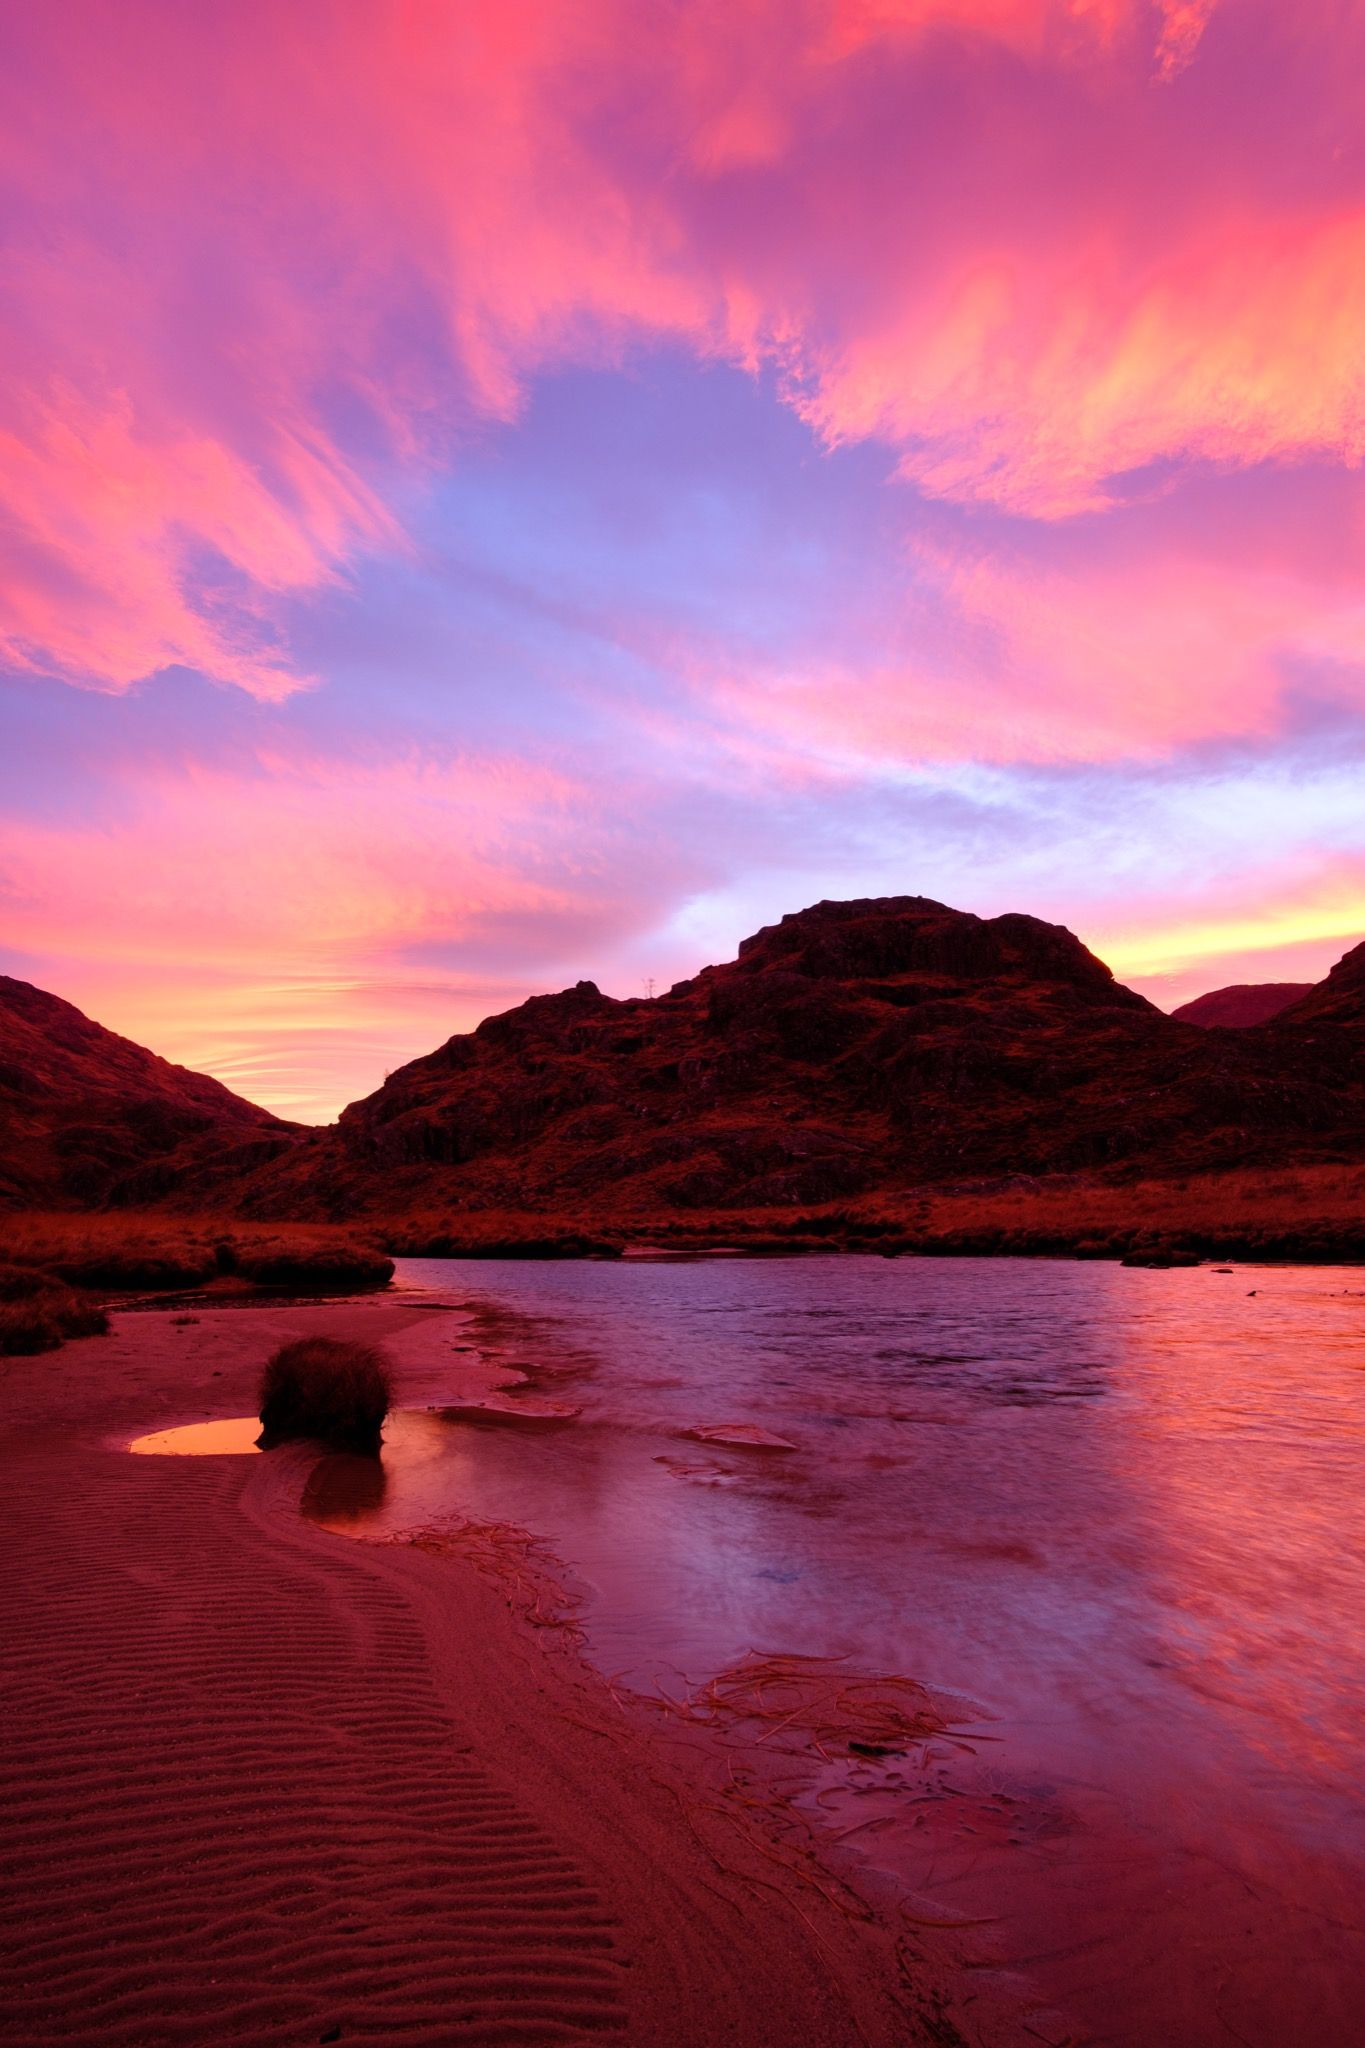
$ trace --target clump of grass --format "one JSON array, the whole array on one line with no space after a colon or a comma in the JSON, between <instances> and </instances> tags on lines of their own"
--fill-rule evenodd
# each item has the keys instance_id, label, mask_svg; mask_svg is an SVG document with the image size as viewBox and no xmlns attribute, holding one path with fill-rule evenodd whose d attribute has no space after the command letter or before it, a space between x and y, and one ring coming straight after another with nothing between
<instances>
[{"instance_id":1,"label":"clump of grass","mask_svg":"<svg viewBox=\"0 0 1365 2048\"><path fill-rule=\"evenodd\" d=\"M198 1286L211 1276L214 1269L211 1260L191 1252L104 1248L61 1260L56 1269L70 1282L116 1291L167 1292Z\"/></svg>"},{"instance_id":2,"label":"clump of grass","mask_svg":"<svg viewBox=\"0 0 1365 2048\"><path fill-rule=\"evenodd\" d=\"M315 1439L340 1448L372 1452L378 1450L381 1430L391 1402L391 1380L386 1356L375 1347L321 1336L287 1343L275 1352L265 1367L260 1388L261 1444L266 1447L294 1439Z\"/></svg>"},{"instance_id":3,"label":"clump of grass","mask_svg":"<svg viewBox=\"0 0 1365 2048\"><path fill-rule=\"evenodd\" d=\"M33 1266L0 1263L0 1303L10 1303L29 1300L51 1289L54 1284L52 1276Z\"/></svg>"},{"instance_id":4,"label":"clump of grass","mask_svg":"<svg viewBox=\"0 0 1365 2048\"><path fill-rule=\"evenodd\" d=\"M243 1277L261 1286L305 1291L370 1288L387 1285L394 1272L393 1261L383 1254L362 1246L336 1244L271 1248L262 1252L238 1254L237 1269Z\"/></svg>"},{"instance_id":5,"label":"clump of grass","mask_svg":"<svg viewBox=\"0 0 1365 2048\"><path fill-rule=\"evenodd\" d=\"M30 1267L0 1265L0 1355L33 1355L58 1348L65 1338L105 1333L109 1324L103 1309L50 1275Z\"/></svg>"},{"instance_id":6,"label":"clump of grass","mask_svg":"<svg viewBox=\"0 0 1365 2048\"><path fill-rule=\"evenodd\" d=\"M0 1355L32 1355L58 1348L64 1339L61 1327L43 1299L0 1304Z\"/></svg>"}]
</instances>

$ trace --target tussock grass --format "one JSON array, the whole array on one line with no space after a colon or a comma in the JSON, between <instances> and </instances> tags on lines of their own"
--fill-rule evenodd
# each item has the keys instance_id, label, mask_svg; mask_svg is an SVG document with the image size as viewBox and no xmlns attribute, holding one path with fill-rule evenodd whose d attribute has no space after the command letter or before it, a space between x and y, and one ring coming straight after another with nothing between
<instances>
[{"instance_id":1,"label":"tussock grass","mask_svg":"<svg viewBox=\"0 0 1365 2048\"><path fill-rule=\"evenodd\" d=\"M387 1359L378 1348L351 1341L313 1337L288 1343L275 1352L265 1367L260 1388L261 1443L266 1447L298 1438L315 1439L337 1447L372 1452L378 1449L381 1430L391 1402L391 1379Z\"/></svg>"},{"instance_id":2,"label":"tussock grass","mask_svg":"<svg viewBox=\"0 0 1365 2048\"><path fill-rule=\"evenodd\" d=\"M1365 1166L1329 1162L1282 1169L1245 1168L1141 1179L1094 1173L1002 1177L954 1186L910 1187L838 1204L680 1214L675 1210L583 1215L485 1210L425 1211L392 1218L384 1226L385 1242L399 1256L474 1257L612 1257L632 1243L684 1251L726 1244L753 1254L852 1250L897 1255L1060 1256L1176 1265L1194 1258L1365 1263Z\"/></svg>"},{"instance_id":3,"label":"tussock grass","mask_svg":"<svg viewBox=\"0 0 1365 2048\"><path fill-rule=\"evenodd\" d=\"M272 1288L329 1291L362 1289L385 1285L393 1276L393 1261L385 1254L358 1244L276 1246L261 1252L248 1250L238 1256L238 1272L256 1284Z\"/></svg>"},{"instance_id":4,"label":"tussock grass","mask_svg":"<svg viewBox=\"0 0 1365 2048\"><path fill-rule=\"evenodd\" d=\"M67 1338L105 1333L109 1324L105 1310L50 1275L30 1267L0 1265L0 1355L34 1355L57 1348Z\"/></svg>"},{"instance_id":5,"label":"tussock grass","mask_svg":"<svg viewBox=\"0 0 1365 2048\"><path fill-rule=\"evenodd\" d=\"M114 1292L177 1292L234 1277L246 1283L305 1292L333 1292L385 1285L392 1274L392 1263L371 1236L321 1226L281 1224L257 1225L210 1217L195 1219L149 1212L118 1212L93 1215L27 1213L0 1217L0 1244L8 1261L42 1269L70 1284Z\"/></svg>"}]
</instances>

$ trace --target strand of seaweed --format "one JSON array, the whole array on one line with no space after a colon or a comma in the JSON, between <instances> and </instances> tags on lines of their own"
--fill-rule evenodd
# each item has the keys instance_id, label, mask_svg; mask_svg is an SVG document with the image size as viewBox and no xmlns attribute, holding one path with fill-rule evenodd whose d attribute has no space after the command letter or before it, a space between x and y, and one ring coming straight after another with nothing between
<instances>
[{"instance_id":1,"label":"strand of seaweed","mask_svg":"<svg viewBox=\"0 0 1365 2048\"><path fill-rule=\"evenodd\" d=\"M582 1646L586 1635L579 1617L581 1599L569 1590L558 1575L556 1559L546 1545L526 1531L512 1525L462 1520L451 1525L417 1531L402 1539L409 1545L436 1555L456 1550L503 1590L509 1602L535 1628L557 1634L567 1645Z\"/></svg>"},{"instance_id":2,"label":"strand of seaweed","mask_svg":"<svg viewBox=\"0 0 1365 2048\"><path fill-rule=\"evenodd\" d=\"M847 1658L753 1651L715 1677L674 1697L660 1689L647 1703L728 1751L719 1800L679 1801L699 1842L698 1818L705 1813L738 1822L750 1849L850 1919L870 1920L878 1917L868 1901L830 1866L796 1801L809 1787L809 1769L844 1762L861 1774L883 1763L907 1760L925 1772L954 1753L975 1753L977 1743L995 1739L978 1731L968 1738L956 1723L953 1709L922 1684L896 1674L859 1674L847 1669ZM896 1957L915 2018L925 2023L924 1990L912 1930L958 1931L990 1924L989 1919L918 1914L903 1899L896 1908L903 1930L895 1940ZM889 1822L876 1816L827 1838L837 1841ZM785 1785L777 1777L771 1759L791 1758ZM728 1869L708 1842L706 1846L719 1868ZM624 1709L617 1681L611 1682L612 1695ZM878 1790L874 1781L844 1789ZM764 1883L750 1870L747 1882Z\"/></svg>"},{"instance_id":3,"label":"strand of seaweed","mask_svg":"<svg viewBox=\"0 0 1365 2048\"><path fill-rule=\"evenodd\" d=\"M678 1699L661 1691L656 1704L680 1718L740 1738L729 1747L767 1746L789 1755L815 1754L829 1764L833 1752L866 1760L909 1755L922 1767L947 1749L975 1753L977 1742L992 1738L961 1733L945 1703L919 1682L893 1674L862 1675L848 1671L846 1658L752 1651L736 1663Z\"/></svg>"}]
</instances>

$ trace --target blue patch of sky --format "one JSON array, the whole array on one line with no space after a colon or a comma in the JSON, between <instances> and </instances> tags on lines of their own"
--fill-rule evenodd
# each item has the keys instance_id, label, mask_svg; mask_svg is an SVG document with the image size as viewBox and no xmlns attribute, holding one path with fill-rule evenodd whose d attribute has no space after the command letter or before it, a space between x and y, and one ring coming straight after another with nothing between
<instances>
[{"instance_id":1,"label":"blue patch of sky","mask_svg":"<svg viewBox=\"0 0 1365 2048\"><path fill-rule=\"evenodd\" d=\"M613 703L674 695L673 658L686 649L798 660L814 648L860 649L868 613L888 584L909 580L902 540L914 495L889 479L890 457L869 447L823 450L764 380L659 354L618 370L564 372L538 381L518 422L466 446L415 516L414 556L373 558L356 572L348 591L297 606L289 637L300 665L326 677L324 696L295 700L290 716L305 728L338 720L368 728L397 718L415 738L484 741L514 728L575 740L610 720Z\"/></svg>"}]
</instances>

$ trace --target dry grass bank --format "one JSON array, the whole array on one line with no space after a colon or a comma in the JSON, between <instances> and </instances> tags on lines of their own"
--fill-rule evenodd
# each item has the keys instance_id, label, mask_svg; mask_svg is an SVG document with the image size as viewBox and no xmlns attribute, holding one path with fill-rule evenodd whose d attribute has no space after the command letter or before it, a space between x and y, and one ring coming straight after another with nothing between
<instances>
[{"instance_id":1,"label":"dry grass bank","mask_svg":"<svg viewBox=\"0 0 1365 2048\"><path fill-rule=\"evenodd\" d=\"M13 1214L0 1219L0 1262L39 1268L70 1285L103 1292L180 1290L204 1285L344 1292L385 1283L394 1257L611 1258L649 1246L680 1251L728 1246L756 1253L879 1251L889 1254L1109 1257L1185 1256L1356 1263L1365 1261L1365 1165L1322 1164L1280 1169L1241 1169L1152 1180L1078 1173L1036 1179L1021 1175L949 1186L906 1188L856 1202L699 1212L615 1209L597 1205L566 1212L443 1206L340 1225L245 1222L218 1215L188 1217L157 1212Z\"/></svg>"},{"instance_id":2,"label":"dry grass bank","mask_svg":"<svg viewBox=\"0 0 1365 2048\"><path fill-rule=\"evenodd\" d=\"M218 1283L309 1291L330 1291L384 1285L393 1268L375 1233L304 1224L250 1224L218 1216L187 1217L144 1211L77 1214L66 1212L18 1212L0 1216L0 1258L13 1265L37 1268L71 1285L105 1292L166 1292Z\"/></svg>"},{"instance_id":3,"label":"dry grass bank","mask_svg":"<svg viewBox=\"0 0 1365 2048\"><path fill-rule=\"evenodd\" d=\"M1275 1170L1244 1170L1123 1184L1079 1177L1062 1181L935 1191L913 1213L912 1234L927 1250L943 1239L942 1249L1068 1251L1085 1256L1120 1256L1162 1246L1210 1257L1356 1261L1365 1257L1365 1167L1327 1164Z\"/></svg>"},{"instance_id":4,"label":"dry grass bank","mask_svg":"<svg viewBox=\"0 0 1365 2048\"><path fill-rule=\"evenodd\" d=\"M383 1228L385 1246L397 1255L484 1257L609 1257L646 1245L679 1250L727 1245L755 1252L870 1250L904 1254L1135 1257L1174 1255L1357 1262L1365 1259L1365 1166L1328 1164L1268 1171L1247 1169L1157 1180L1124 1180L1081 1174L1035 1179L1020 1176L956 1186L899 1190L861 1203L697 1213L632 1213L559 1216L502 1210L418 1213L391 1220Z\"/></svg>"}]
</instances>

